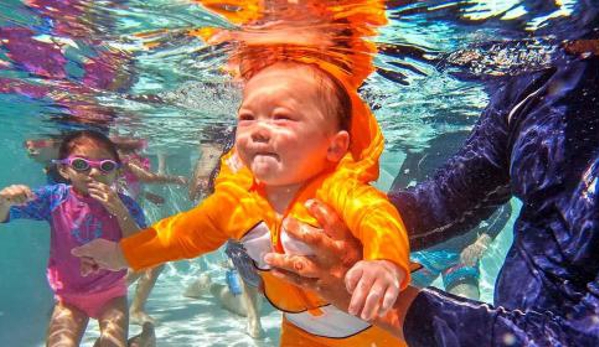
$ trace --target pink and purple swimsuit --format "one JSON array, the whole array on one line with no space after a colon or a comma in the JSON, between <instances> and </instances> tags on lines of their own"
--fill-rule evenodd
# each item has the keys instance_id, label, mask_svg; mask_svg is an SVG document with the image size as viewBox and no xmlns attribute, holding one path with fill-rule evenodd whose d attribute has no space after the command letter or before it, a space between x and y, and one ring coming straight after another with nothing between
<instances>
[{"instance_id":1,"label":"pink and purple swimsuit","mask_svg":"<svg viewBox=\"0 0 599 347\"><path fill-rule=\"evenodd\" d=\"M96 317L100 308L109 300L116 297L126 295L126 287L124 279L126 271L114 272L102 270L95 274L91 274L86 277L81 276L80 259L70 254L72 249L98 238L102 238L113 241L119 241L122 237L122 233L117 221L100 203L92 198L79 195L73 191L72 187L62 184L57 184L43 187L35 191L36 199L24 205L11 207L9 217L7 221L20 218L49 221L51 229L51 244L47 272L48 281L58 300L68 302L83 310L91 317ZM119 193L121 199L140 228L145 228L146 224L143 212L137 203L132 199ZM90 307L83 307L82 302L97 302L97 305L84 305ZM112 294L106 298L107 293Z\"/></svg>"}]
</instances>

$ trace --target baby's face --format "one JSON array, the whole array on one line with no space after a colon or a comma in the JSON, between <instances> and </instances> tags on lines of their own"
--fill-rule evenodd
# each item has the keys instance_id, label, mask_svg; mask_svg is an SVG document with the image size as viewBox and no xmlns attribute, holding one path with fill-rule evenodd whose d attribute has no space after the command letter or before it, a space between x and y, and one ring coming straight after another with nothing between
<instances>
[{"instance_id":1,"label":"baby's face","mask_svg":"<svg viewBox=\"0 0 599 347\"><path fill-rule=\"evenodd\" d=\"M333 116L327 114L323 104L323 98L317 94L321 91L313 72L305 68L290 68L274 66L266 69L252 78L245 87L243 100L238 113L238 124L236 140L236 149L242 160L253 173L256 179L270 186L284 186L302 183L323 171L332 162L328 154L332 139L337 132L337 121Z\"/></svg>"}]
</instances>

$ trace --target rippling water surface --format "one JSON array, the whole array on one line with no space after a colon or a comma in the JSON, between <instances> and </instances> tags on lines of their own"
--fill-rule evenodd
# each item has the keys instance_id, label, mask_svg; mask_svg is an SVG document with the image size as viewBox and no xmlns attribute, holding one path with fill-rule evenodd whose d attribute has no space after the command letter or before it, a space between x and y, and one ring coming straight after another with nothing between
<instances>
[{"instance_id":1,"label":"rippling water surface","mask_svg":"<svg viewBox=\"0 0 599 347\"><path fill-rule=\"evenodd\" d=\"M189 175L197 158L196 148L205 128L213 124L233 124L240 91L223 70L229 48L226 43L210 47L192 33L207 26L236 30L236 25L203 8L199 1L127 0L1 0L0 5L0 127L2 150L0 181L2 187L20 180L32 185L43 183L38 166L28 159L21 143L28 138L46 138L73 129L92 128L118 135L148 139L147 154L154 159L159 152L171 156L172 171ZM469 131L488 101L488 96L502 79L524 72L545 68L560 61L560 53L556 48L566 40L582 37L589 29L599 10L595 0L414 1L386 1L389 22L374 39L379 49L375 62L377 71L369 77L360 91L376 111L387 140L380 187L388 188L398 171L405 153L427 151L431 141L441 134ZM26 223L9 227L0 240L2 279L0 286L0 336L11 346L41 345L51 299L43 281L44 260L47 254L47 233L34 233L40 224ZM157 332L167 346L222 345L246 345L255 343L241 333L237 335L223 334L231 326L243 330L243 321L222 319L220 329L212 317L229 317L209 301L189 302L179 299L181 290L202 267L217 271L221 255L213 255L209 260L171 266L159 283L150 309L166 323ZM509 242L509 233L504 233L484 261L483 299L490 301L494 274L502 261L502 251ZM190 207L183 190L155 188L169 198L168 211L148 210L152 219ZM263 344L276 344L277 314L268 310L266 322L269 338ZM287 10L302 12L303 1L289 1ZM281 1L265 1L271 11L281 11Z\"/></svg>"}]
</instances>

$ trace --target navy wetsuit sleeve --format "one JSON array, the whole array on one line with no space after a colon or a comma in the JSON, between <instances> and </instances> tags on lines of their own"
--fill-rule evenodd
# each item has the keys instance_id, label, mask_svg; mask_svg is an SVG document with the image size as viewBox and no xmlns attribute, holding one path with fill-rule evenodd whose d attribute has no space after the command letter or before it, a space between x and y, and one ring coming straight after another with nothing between
<instances>
[{"instance_id":1,"label":"navy wetsuit sleeve","mask_svg":"<svg viewBox=\"0 0 599 347\"><path fill-rule=\"evenodd\" d=\"M413 302L404 321L404 336L409 346L424 346L429 347L440 346L595 346L598 327L596 322L597 312L597 298L599 286L595 283L594 292L590 291L582 301L567 314L568 319L549 312L510 310L455 296L434 288L423 289Z\"/></svg>"},{"instance_id":2,"label":"navy wetsuit sleeve","mask_svg":"<svg viewBox=\"0 0 599 347\"><path fill-rule=\"evenodd\" d=\"M415 250L426 248L466 232L491 215L496 208L507 201L511 195L509 185L508 129L506 107L509 102L500 90L482 115L462 148L440 169L433 175L432 179L421 183L411 189L389 191L389 198L399 211L408 230L411 248Z\"/></svg>"}]
</instances>

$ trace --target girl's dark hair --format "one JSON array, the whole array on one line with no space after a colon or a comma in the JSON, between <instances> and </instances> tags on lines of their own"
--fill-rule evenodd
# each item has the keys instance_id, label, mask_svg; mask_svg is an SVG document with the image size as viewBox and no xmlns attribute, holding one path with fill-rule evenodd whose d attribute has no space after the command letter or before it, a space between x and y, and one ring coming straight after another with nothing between
<instances>
[{"instance_id":1,"label":"girl's dark hair","mask_svg":"<svg viewBox=\"0 0 599 347\"><path fill-rule=\"evenodd\" d=\"M105 135L99 132L90 130L83 130L70 133L64 137L59 149L59 160L65 159L79 146L91 144L104 149L110 152L116 162L120 164L121 162L116 145Z\"/></svg>"}]
</instances>

